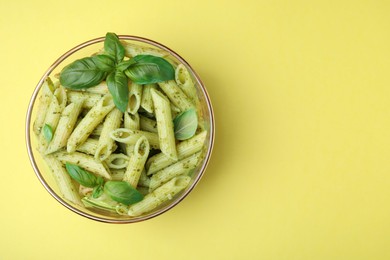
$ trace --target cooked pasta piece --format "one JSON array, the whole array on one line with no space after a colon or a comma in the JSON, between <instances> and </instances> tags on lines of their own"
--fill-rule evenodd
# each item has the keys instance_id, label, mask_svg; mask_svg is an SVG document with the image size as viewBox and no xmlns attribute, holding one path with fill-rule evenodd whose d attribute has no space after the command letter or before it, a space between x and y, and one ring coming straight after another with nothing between
<instances>
[{"instance_id":1,"label":"cooked pasta piece","mask_svg":"<svg viewBox=\"0 0 390 260\"><path fill-rule=\"evenodd\" d=\"M157 126L157 122L155 120L142 116L139 117L140 121L140 130L156 133L158 133Z\"/></svg>"},{"instance_id":2,"label":"cooked pasta piece","mask_svg":"<svg viewBox=\"0 0 390 260\"><path fill-rule=\"evenodd\" d=\"M102 95L93 93L76 91L68 91L67 94L68 99L68 103L72 103L82 98L85 98L85 101L83 103L83 108L87 109L91 109L92 107L96 105L97 102L101 99Z\"/></svg>"},{"instance_id":3,"label":"cooked pasta piece","mask_svg":"<svg viewBox=\"0 0 390 260\"><path fill-rule=\"evenodd\" d=\"M140 128L140 118L138 112L137 112L133 114L127 112L125 113L124 114L124 128L126 128L132 130L139 130ZM134 149L135 142L130 144L125 144L125 148L126 152L127 156L128 154L129 156Z\"/></svg>"},{"instance_id":4,"label":"cooked pasta piece","mask_svg":"<svg viewBox=\"0 0 390 260\"><path fill-rule=\"evenodd\" d=\"M75 186L70 176L67 172L64 166L61 162L51 155L48 155L43 157L51 171L55 181L60 191L61 196L65 199L77 205L81 206L83 205L81 202L80 197L78 193L78 189Z\"/></svg>"},{"instance_id":5,"label":"cooked pasta piece","mask_svg":"<svg viewBox=\"0 0 390 260\"><path fill-rule=\"evenodd\" d=\"M126 168L129 162L129 156L126 155L121 153L117 153L119 154L111 154L105 161L107 165L110 169L122 169Z\"/></svg>"},{"instance_id":6,"label":"cooked pasta piece","mask_svg":"<svg viewBox=\"0 0 390 260\"><path fill-rule=\"evenodd\" d=\"M61 87L60 87L55 90L53 97L49 106L46 114L43 126L48 124L51 128L53 133L55 133L62 111L65 107L67 98L65 90ZM49 142L45 137L43 131L40 132L39 141L39 151L43 153L45 152L48 146Z\"/></svg>"},{"instance_id":7,"label":"cooked pasta piece","mask_svg":"<svg viewBox=\"0 0 390 260\"><path fill-rule=\"evenodd\" d=\"M33 130L36 135L39 135L43 126L44 126L45 117L54 94L55 89L56 89L50 78L51 77L47 77L43 83L41 88L41 92L39 97L39 101L37 109L37 115L35 121L34 120Z\"/></svg>"},{"instance_id":8,"label":"cooked pasta piece","mask_svg":"<svg viewBox=\"0 0 390 260\"><path fill-rule=\"evenodd\" d=\"M174 177L181 175L186 174L190 171L195 168L199 160L200 153L197 153L190 156L159 171L154 174L151 178L149 188L151 192L153 190L162 184L168 181Z\"/></svg>"},{"instance_id":9,"label":"cooked pasta piece","mask_svg":"<svg viewBox=\"0 0 390 260\"><path fill-rule=\"evenodd\" d=\"M125 49L125 56L130 58L141 54L147 55L151 55L161 57L168 56L168 53L165 51L146 46L142 46L128 42L124 41L120 42L122 43Z\"/></svg>"},{"instance_id":10,"label":"cooked pasta piece","mask_svg":"<svg viewBox=\"0 0 390 260\"><path fill-rule=\"evenodd\" d=\"M152 148L159 149L159 141L158 134L144 131L136 130L132 130L124 128L118 128L110 133L110 137L116 141L122 143L128 144L132 144L134 145L140 137L141 136L145 136L148 140L149 144Z\"/></svg>"},{"instance_id":11,"label":"cooked pasta piece","mask_svg":"<svg viewBox=\"0 0 390 260\"><path fill-rule=\"evenodd\" d=\"M179 108L181 112L183 112L193 107L195 107L194 106L190 100L178 86L174 80L168 80L170 81L159 82L158 84L163 91L168 97L171 102L178 108Z\"/></svg>"},{"instance_id":12,"label":"cooked pasta piece","mask_svg":"<svg viewBox=\"0 0 390 260\"><path fill-rule=\"evenodd\" d=\"M138 140L135 145L134 150L131 155L130 158L123 180L127 182L135 188L137 187L140 176L142 171L143 171L145 163L149 154L150 148L148 140L145 136L141 136Z\"/></svg>"},{"instance_id":13,"label":"cooked pasta piece","mask_svg":"<svg viewBox=\"0 0 390 260\"><path fill-rule=\"evenodd\" d=\"M127 110L129 113L133 114L137 113L139 108L141 104L142 92L142 86L133 82L129 87L129 101L128 105Z\"/></svg>"},{"instance_id":14,"label":"cooked pasta piece","mask_svg":"<svg viewBox=\"0 0 390 260\"><path fill-rule=\"evenodd\" d=\"M150 91L152 89L157 89L157 84L147 84L143 86L143 89L141 101L141 107L146 111L149 113L153 113L154 109L154 107Z\"/></svg>"},{"instance_id":15,"label":"cooked pasta piece","mask_svg":"<svg viewBox=\"0 0 390 260\"><path fill-rule=\"evenodd\" d=\"M177 156L175 140L173 124L171 112L170 103L168 99L157 90L151 88L151 92L154 105L157 124L158 133L160 146L161 151L167 156L174 160L177 160Z\"/></svg>"},{"instance_id":16,"label":"cooked pasta piece","mask_svg":"<svg viewBox=\"0 0 390 260\"><path fill-rule=\"evenodd\" d=\"M74 128L84 102L85 98L82 97L81 99L77 100L73 103L69 104L63 111L58 124L57 128L51 141L46 151L46 154L52 153L61 149L65 147L68 139Z\"/></svg>"},{"instance_id":17,"label":"cooked pasta piece","mask_svg":"<svg viewBox=\"0 0 390 260\"><path fill-rule=\"evenodd\" d=\"M89 136L92 132L94 128L102 122L104 118L115 106L111 95L107 94L99 100L99 101L87 114L76 127L72 133L68 140L67 147L67 151L70 153L75 151L77 146L81 145Z\"/></svg>"},{"instance_id":18,"label":"cooked pasta piece","mask_svg":"<svg viewBox=\"0 0 390 260\"><path fill-rule=\"evenodd\" d=\"M176 146L178 158L179 161L197 152L201 151L205 141L207 133L207 131L203 131L189 139L181 142ZM162 153L159 153L149 158L146 164L147 171L147 175L150 175L174 163L175 161L169 157Z\"/></svg>"},{"instance_id":19,"label":"cooked pasta piece","mask_svg":"<svg viewBox=\"0 0 390 260\"><path fill-rule=\"evenodd\" d=\"M76 151L82 152L86 154L95 155L98 144L98 140L96 139L88 138L83 144L79 145L76 149Z\"/></svg>"},{"instance_id":20,"label":"cooked pasta piece","mask_svg":"<svg viewBox=\"0 0 390 260\"><path fill-rule=\"evenodd\" d=\"M95 159L98 160L102 161L108 158L108 157L114 150L114 141L109 135L112 131L120 127L121 122L122 118L123 115L121 111L116 108L115 108L107 115L103 124L103 128L101 134L99 138L98 145L95 154Z\"/></svg>"},{"instance_id":21,"label":"cooked pasta piece","mask_svg":"<svg viewBox=\"0 0 390 260\"><path fill-rule=\"evenodd\" d=\"M90 156L83 153L78 152L68 153L64 151L60 151L62 152L53 153L53 156L65 164L66 162L77 165L85 169L86 170L96 174L103 177L104 178L109 180L111 179L110 172L105 162L99 162L95 160L93 156Z\"/></svg>"},{"instance_id":22,"label":"cooked pasta piece","mask_svg":"<svg viewBox=\"0 0 390 260\"><path fill-rule=\"evenodd\" d=\"M130 206L128 212L128 216L138 216L142 214L150 211L154 209L166 201L171 200L174 196L187 187L191 180L191 178L187 176L178 176L156 189L152 192L146 195L143 200Z\"/></svg>"}]
</instances>

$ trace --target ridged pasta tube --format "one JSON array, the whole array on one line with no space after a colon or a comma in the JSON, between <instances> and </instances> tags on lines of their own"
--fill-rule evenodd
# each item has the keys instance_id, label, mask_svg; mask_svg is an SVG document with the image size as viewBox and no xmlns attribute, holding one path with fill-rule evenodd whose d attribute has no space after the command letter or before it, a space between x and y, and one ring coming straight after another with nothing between
<instances>
[{"instance_id":1,"label":"ridged pasta tube","mask_svg":"<svg viewBox=\"0 0 390 260\"><path fill-rule=\"evenodd\" d=\"M135 144L141 136L145 136L148 140L149 144L152 148L158 149L160 148L159 143L159 139L158 134L144 131L136 130L132 130L124 128L118 128L110 133L110 137L116 141L122 143L135 145Z\"/></svg>"},{"instance_id":2,"label":"ridged pasta tube","mask_svg":"<svg viewBox=\"0 0 390 260\"><path fill-rule=\"evenodd\" d=\"M167 156L174 160L177 160L177 156L175 140L173 123L172 118L170 104L169 100L160 92L157 90L151 88L151 93L154 105L157 124L158 133L161 151Z\"/></svg>"},{"instance_id":3,"label":"ridged pasta tube","mask_svg":"<svg viewBox=\"0 0 390 260\"><path fill-rule=\"evenodd\" d=\"M76 152L70 153L70 154L64 151L54 153L53 156L65 164L66 162L77 165L85 169L86 170L96 174L97 175L101 176L106 179L110 180L111 179L110 172L105 162L99 162L94 159L94 157L87 155L83 153Z\"/></svg>"},{"instance_id":4,"label":"ridged pasta tube","mask_svg":"<svg viewBox=\"0 0 390 260\"><path fill-rule=\"evenodd\" d=\"M120 127L121 122L122 118L123 115L121 111L116 108L114 108L106 117L103 124L103 128L101 134L99 138L98 145L95 154L95 159L98 160L102 161L108 158L108 157L114 150L114 141L110 136L109 134L114 130Z\"/></svg>"},{"instance_id":5,"label":"ridged pasta tube","mask_svg":"<svg viewBox=\"0 0 390 260\"><path fill-rule=\"evenodd\" d=\"M150 182L149 191L153 190L162 184L177 176L188 173L191 170L195 168L197 164L199 159L200 153L198 153L191 155L191 156L177 162L157 172L151 177Z\"/></svg>"},{"instance_id":6,"label":"ridged pasta tube","mask_svg":"<svg viewBox=\"0 0 390 260\"><path fill-rule=\"evenodd\" d=\"M55 133L62 112L66 105L67 99L66 93L64 89L60 87L55 90L52 100L47 110L47 111L43 125L49 125L52 129L53 133ZM39 141L39 151L43 153L45 152L47 148L49 143L46 139L44 135L43 131L40 132Z\"/></svg>"},{"instance_id":7,"label":"ridged pasta tube","mask_svg":"<svg viewBox=\"0 0 390 260\"><path fill-rule=\"evenodd\" d=\"M157 122L155 120L142 116L140 116L140 128L141 130L156 133L158 133L157 126Z\"/></svg>"},{"instance_id":8,"label":"ridged pasta tube","mask_svg":"<svg viewBox=\"0 0 390 260\"><path fill-rule=\"evenodd\" d=\"M158 84L163 91L168 97L171 102L178 108L179 108L181 112L183 112L189 109L194 107L194 106L190 100L180 88L179 88L174 80L168 80L170 81L159 82Z\"/></svg>"},{"instance_id":9,"label":"ridged pasta tube","mask_svg":"<svg viewBox=\"0 0 390 260\"><path fill-rule=\"evenodd\" d=\"M116 154L111 154L105 161L107 165L110 169L122 169L126 168L129 162L129 158L127 155L120 153Z\"/></svg>"},{"instance_id":10,"label":"ridged pasta tube","mask_svg":"<svg viewBox=\"0 0 390 260\"><path fill-rule=\"evenodd\" d=\"M75 126L78 117L82 108L85 98L80 98L82 99L77 100L73 103L70 104L66 107L64 109L59 120L58 125L54 134L53 138L50 143L46 151L46 154L52 153L61 149L67 145L67 141L73 130Z\"/></svg>"},{"instance_id":11,"label":"ridged pasta tube","mask_svg":"<svg viewBox=\"0 0 390 260\"><path fill-rule=\"evenodd\" d=\"M108 95L103 96L99 101L86 115L80 122L76 127L71 135L68 140L67 147L67 151L70 153L75 151L77 146L81 145L88 137L92 133L93 129L103 121L105 116L115 107L114 103L110 94L106 94Z\"/></svg>"},{"instance_id":12,"label":"ridged pasta tube","mask_svg":"<svg viewBox=\"0 0 390 260\"><path fill-rule=\"evenodd\" d=\"M203 131L189 139L181 142L176 146L177 152L178 160L181 160L197 152L201 151L205 141L207 133L207 131ZM147 171L147 175L150 175L174 163L176 161L162 153L159 153L149 158L146 164Z\"/></svg>"},{"instance_id":13,"label":"ridged pasta tube","mask_svg":"<svg viewBox=\"0 0 390 260\"><path fill-rule=\"evenodd\" d=\"M156 189L152 192L146 195L143 200L137 203L130 206L128 212L128 216L138 216L142 214L150 211L154 209L166 201L171 200L174 196L187 187L191 180L191 178L187 176L178 176Z\"/></svg>"},{"instance_id":14,"label":"ridged pasta tube","mask_svg":"<svg viewBox=\"0 0 390 260\"><path fill-rule=\"evenodd\" d=\"M157 89L157 84L147 84L143 86L143 90L141 100L141 107L149 113L153 113L154 109L153 101L151 95L150 90L153 89Z\"/></svg>"},{"instance_id":15,"label":"ridged pasta tube","mask_svg":"<svg viewBox=\"0 0 390 260\"><path fill-rule=\"evenodd\" d=\"M129 100L128 107L127 111L132 114L133 114L137 113L139 108L141 104L142 92L142 86L133 82L132 82L130 86L129 87Z\"/></svg>"},{"instance_id":16,"label":"ridged pasta tube","mask_svg":"<svg viewBox=\"0 0 390 260\"><path fill-rule=\"evenodd\" d=\"M67 200L73 203L81 206L83 205L80 199L77 188L74 185L70 176L67 172L64 166L61 162L51 155L48 155L43 157L51 171L58 188L60 189L60 194Z\"/></svg>"},{"instance_id":17,"label":"ridged pasta tube","mask_svg":"<svg viewBox=\"0 0 390 260\"><path fill-rule=\"evenodd\" d=\"M68 91L67 94L68 99L68 103L71 103L76 102L81 99L84 98L85 100L83 103L83 108L87 109L91 109L92 107L96 105L97 102L101 99L102 95L98 94L91 93L87 92L73 91Z\"/></svg>"},{"instance_id":18,"label":"ridged pasta tube","mask_svg":"<svg viewBox=\"0 0 390 260\"><path fill-rule=\"evenodd\" d=\"M149 143L146 137L142 136L138 139L138 140L135 145L134 150L130 157L130 158L123 180L127 182L135 188L137 187L139 179L144 168L145 163L149 154L150 148Z\"/></svg>"},{"instance_id":19,"label":"ridged pasta tube","mask_svg":"<svg viewBox=\"0 0 390 260\"><path fill-rule=\"evenodd\" d=\"M49 77L47 78L46 78L42 86L37 109L37 116L34 122L33 128L34 134L39 135L44 124L45 117L50 103L53 97L55 89L54 85Z\"/></svg>"}]
</instances>

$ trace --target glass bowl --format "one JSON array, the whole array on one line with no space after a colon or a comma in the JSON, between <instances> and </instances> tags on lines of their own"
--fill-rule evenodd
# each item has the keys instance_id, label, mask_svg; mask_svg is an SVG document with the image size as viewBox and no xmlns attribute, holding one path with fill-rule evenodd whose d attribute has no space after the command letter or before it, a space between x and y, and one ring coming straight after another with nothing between
<instances>
[{"instance_id":1,"label":"glass bowl","mask_svg":"<svg viewBox=\"0 0 390 260\"><path fill-rule=\"evenodd\" d=\"M136 36L124 35L118 35L120 40L151 48L162 50L169 54L168 58L171 62L183 64L189 72L192 78L196 88L199 101L199 107L204 119L204 129L207 130L207 134L202 154L203 155L201 161L192 173L190 184L182 191L169 200L153 210L140 216L134 217L123 215L113 214L79 206L66 199L61 195L48 166L37 150L37 138L33 131L33 124L37 111L38 96L44 82L47 77L53 77L61 71L63 67L77 59L97 53L103 48L103 44L105 37L96 38L83 43L73 48L58 58L46 71L38 83L32 95L28 108L26 120L26 142L29 158L36 175L46 190L61 204L75 213L93 220L109 223L132 223L146 220L157 216L167 211L172 208L185 198L194 188L201 178L205 171L210 158L214 143L215 129L214 116L211 102L205 87L197 73L192 68L182 57L167 47L152 40Z\"/></svg>"}]
</instances>

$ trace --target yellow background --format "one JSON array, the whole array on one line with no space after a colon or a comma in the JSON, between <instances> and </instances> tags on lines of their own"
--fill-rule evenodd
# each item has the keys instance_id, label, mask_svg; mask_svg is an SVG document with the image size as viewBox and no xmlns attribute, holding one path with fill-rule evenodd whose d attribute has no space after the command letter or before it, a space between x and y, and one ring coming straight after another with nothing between
<instances>
[{"instance_id":1,"label":"yellow background","mask_svg":"<svg viewBox=\"0 0 390 260\"><path fill-rule=\"evenodd\" d=\"M60 1L0 1L0 46L1 102L0 259L390 259L390 72L390 1L205 1L99 1L74 0ZM177 51L195 68L207 86L215 111L217 126L215 147L210 164L200 183L183 202L165 214L142 223L123 225L102 224L80 217L63 207L50 196L39 182L30 165L25 146L24 131L26 110L32 92L45 70L59 56L72 47L89 39L104 36L107 31L147 37L162 43Z\"/></svg>"}]
</instances>

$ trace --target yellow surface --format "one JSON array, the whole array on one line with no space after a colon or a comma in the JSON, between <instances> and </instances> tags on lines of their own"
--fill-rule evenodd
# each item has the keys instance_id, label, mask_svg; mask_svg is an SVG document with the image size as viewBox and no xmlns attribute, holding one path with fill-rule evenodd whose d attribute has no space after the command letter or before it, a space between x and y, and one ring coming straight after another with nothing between
<instances>
[{"instance_id":1,"label":"yellow surface","mask_svg":"<svg viewBox=\"0 0 390 260\"><path fill-rule=\"evenodd\" d=\"M384 1L87 1L12 1L0 0L1 93L1 174L0 259L390 259L390 73L390 1ZM143 36L160 42L174 49L192 64L205 82L213 102L217 124L217 137L211 162L204 177L194 191L174 209L154 219L137 224L117 225L97 223L81 217L64 208L47 193L34 174L27 156L24 137L25 114L32 91L45 70L57 57L75 45L92 38L104 36L107 31Z\"/></svg>"}]
</instances>

